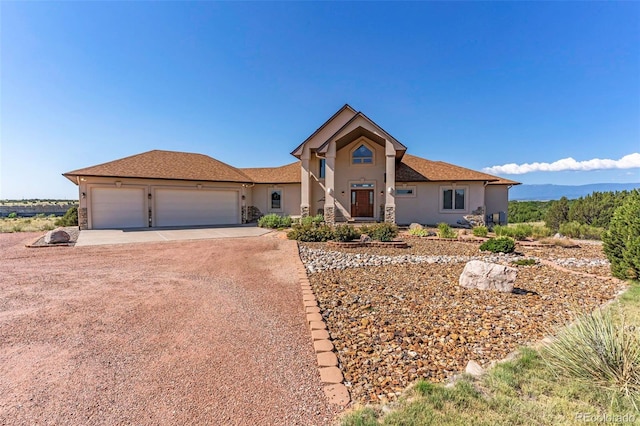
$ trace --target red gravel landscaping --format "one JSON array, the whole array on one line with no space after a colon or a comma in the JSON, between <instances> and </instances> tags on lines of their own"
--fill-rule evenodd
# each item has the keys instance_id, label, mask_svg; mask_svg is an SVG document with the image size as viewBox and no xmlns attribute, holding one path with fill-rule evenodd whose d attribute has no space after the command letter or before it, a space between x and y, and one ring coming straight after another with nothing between
<instances>
[{"instance_id":1,"label":"red gravel landscaping","mask_svg":"<svg viewBox=\"0 0 640 426\"><path fill-rule=\"evenodd\" d=\"M32 242L38 234L0 234L0 424L206 424L210 425L247 424L329 424L337 413L326 404L309 330L306 325L299 281L289 255L283 255L285 245L294 243L267 237L86 247L25 248L23 244Z\"/></svg>"}]
</instances>

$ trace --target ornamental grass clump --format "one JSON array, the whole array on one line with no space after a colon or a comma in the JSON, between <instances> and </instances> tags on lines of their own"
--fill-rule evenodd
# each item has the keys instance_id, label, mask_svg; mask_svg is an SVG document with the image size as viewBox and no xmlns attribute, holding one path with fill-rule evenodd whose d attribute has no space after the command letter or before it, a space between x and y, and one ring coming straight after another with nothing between
<instances>
[{"instance_id":1,"label":"ornamental grass clump","mask_svg":"<svg viewBox=\"0 0 640 426\"><path fill-rule=\"evenodd\" d=\"M437 233L440 238L450 239L457 238L457 232L452 229L449 224L442 222L437 225L438 229Z\"/></svg>"},{"instance_id":2,"label":"ornamental grass clump","mask_svg":"<svg viewBox=\"0 0 640 426\"><path fill-rule=\"evenodd\" d=\"M560 333L555 341L542 351L542 355L549 366L557 375L573 378L586 383L590 383L618 395L630 397L635 400L640 397L640 328L626 325L623 317L618 322L610 310L598 310L593 313L580 315L575 323Z\"/></svg>"},{"instance_id":3,"label":"ornamental grass clump","mask_svg":"<svg viewBox=\"0 0 640 426\"><path fill-rule=\"evenodd\" d=\"M485 226L477 226L472 229L472 231L473 235L477 237L487 237L488 233L488 228Z\"/></svg>"}]
</instances>

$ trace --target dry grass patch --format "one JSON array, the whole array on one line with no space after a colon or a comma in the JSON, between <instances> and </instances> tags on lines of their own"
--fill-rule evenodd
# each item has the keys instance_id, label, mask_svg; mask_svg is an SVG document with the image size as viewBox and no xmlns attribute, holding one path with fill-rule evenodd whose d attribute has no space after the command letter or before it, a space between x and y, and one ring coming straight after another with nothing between
<instances>
[{"instance_id":1,"label":"dry grass patch","mask_svg":"<svg viewBox=\"0 0 640 426\"><path fill-rule=\"evenodd\" d=\"M15 218L0 218L0 233L29 232L36 232L52 230L56 228L55 221L60 218L53 215L48 216L38 216L27 218L23 218L19 217Z\"/></svg>"}]
</instances>

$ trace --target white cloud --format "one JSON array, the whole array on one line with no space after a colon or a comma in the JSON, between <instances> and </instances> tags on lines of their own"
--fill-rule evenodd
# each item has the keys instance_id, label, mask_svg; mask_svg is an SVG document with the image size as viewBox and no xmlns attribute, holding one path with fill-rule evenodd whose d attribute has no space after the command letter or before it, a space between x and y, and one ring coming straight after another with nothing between
<instances>
[{"instance_id":1,"label":"white cloud","mask_svg":"<svg viewBox=\"0 0 640 426\"><path fill-rule=\"evenodd\" d=\"M640 153L633 153L623 157L618 160L606 159L594 159L583 161L577 161L571 157L558 160L552 163L541 163L537 162L531 163L517 164L513 163L489 167L483 169L484 173L497 174L507 174L514 175L535 172L579 171L588 171L610 169L621 169L640 168Z\"/></svg>"}]
</instances>

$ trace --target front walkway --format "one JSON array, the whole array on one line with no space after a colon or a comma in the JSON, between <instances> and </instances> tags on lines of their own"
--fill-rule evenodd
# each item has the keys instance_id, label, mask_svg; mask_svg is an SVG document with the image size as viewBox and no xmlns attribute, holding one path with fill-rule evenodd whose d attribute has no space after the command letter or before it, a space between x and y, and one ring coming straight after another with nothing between
<instances>
[{"instance_id":1,"label":"front walkway","mask_svg":"<svg viewBox=\"0 0 640 426\"><path fill-rule=\"evenodd\" d=\"M82 246L152 242L227 238L250 237L260 236L272 231L271 230L258 227L254 225L244 225L242 226L177 228L179 227L163 228L148 228L128 229L120 230L116 229L110 230L84 230L80 232L75 247Z\"/></svg>"}]
</instances>

